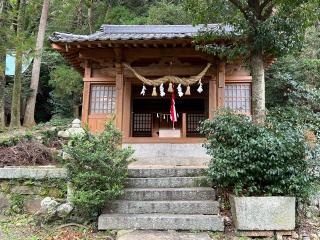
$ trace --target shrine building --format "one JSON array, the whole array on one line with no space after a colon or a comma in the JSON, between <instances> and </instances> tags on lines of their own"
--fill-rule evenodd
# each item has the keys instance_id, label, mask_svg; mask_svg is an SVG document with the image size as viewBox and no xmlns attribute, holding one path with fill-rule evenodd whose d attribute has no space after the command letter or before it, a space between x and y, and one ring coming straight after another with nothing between
<instances>
[{"instance_id":1,"label":"shrine building","mask_svg":"<svg viewBox=\"0 0 320 240\"><path fill-rule=\"evenodd\" d=\"M227 62L219 57L195 50L194 38L204 26L177 25L103 25L98 32L88 35L78 35L66 33L54 33L50 38L51 46L62 54L69 63L83 75L84 86L82 104L82 123L87 124L92 132L102 131L106 121L114 116L116 125L123 133L123 144L146 143L201 143L204 139L198 130L199 122L208 118L212 118L214 111L221 107L227 107L245 114L251 115L251 84L252 78L241 60L233 62ZM172 108L174 102L176 122L172 122ZM207 28L218 28L218 25L210 24ZM231 27L225 27L225 31L232 31Z\"/></svg>"}]
</instances>

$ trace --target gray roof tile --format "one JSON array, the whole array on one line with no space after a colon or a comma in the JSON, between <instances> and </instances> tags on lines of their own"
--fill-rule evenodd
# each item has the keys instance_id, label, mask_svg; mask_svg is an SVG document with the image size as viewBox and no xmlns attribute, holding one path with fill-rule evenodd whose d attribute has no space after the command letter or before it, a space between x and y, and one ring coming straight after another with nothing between
<instances>
[{"instance_id":1,"label":"gray roof tile","mask_svg":"<svg viewBox=\"0 0 320 240\"><path fill-rule=\"evenodd\" d=\"M151 40L174 39L189 39L195 36L200 31L204 29L216 30L220 29L221 25L215 24L210 24L206 26L202 25L191 26L193 25L102 25L99 31L95 33L88 35L79 35L67 33L56 32L48 39L52 42L61 42L65 43L91 41L104 41L111 40L109 41L120 40ZM230 26L223 27L224 31L231 32L233 28Z\"/></svg>"}]
</instances>

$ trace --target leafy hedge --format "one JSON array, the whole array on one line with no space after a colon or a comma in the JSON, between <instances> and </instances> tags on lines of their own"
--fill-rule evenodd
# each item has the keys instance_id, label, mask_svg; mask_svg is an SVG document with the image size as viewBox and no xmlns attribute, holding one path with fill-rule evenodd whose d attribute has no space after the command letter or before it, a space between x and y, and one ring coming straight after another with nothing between
<instances>
[{"instance_id":1,"label":"leafy hedge","mask_svg":"<svg viewBox=\"0 0 320 240\"><path fill-rule=\"evenodd\" d=\"M237 195L251 196L276 195L292 195L302 197L307 197L314 183L319 180L315 170L319 165L319 149L317 144L310 144L305 137L304 130L286 121L281 124L274 124L269 120L264 126L253 124L249 117L235 114L227 111L222 111L212 120L207 120L202 123L202 130L207 136L207 141L204 145L208 153L212 158L208 171L209 176L216 185L221 188Z\"/></svg>"},{"instance_id":2,"label":"leafy hedge","mask_svg":"<svg viewBox=\"0 0 320 240\"><path fill-rule=\"evenodd\" d=\"M107 122L105 129L101 134L95 135L87 132L82 136L78 136L74 137L66 148L66 152L71 156L65 163L69 174L70 180L74 188L74 193L72 200L79 215L88 218L93 218L97 216L105 206L108 201L117 198L123 193L124 183L127 176L127 172L128 160L133 152L130 148L121 149L121 141L122 137L121 132L117 130L111 122Z\"/></svg>"}]
</instances>

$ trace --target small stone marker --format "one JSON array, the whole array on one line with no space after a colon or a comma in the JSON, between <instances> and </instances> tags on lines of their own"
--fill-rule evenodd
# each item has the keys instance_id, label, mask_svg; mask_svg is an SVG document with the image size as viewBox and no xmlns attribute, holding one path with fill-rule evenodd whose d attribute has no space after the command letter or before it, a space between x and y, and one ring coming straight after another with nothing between
<instances>
[{"instance_id":1,"label":"small stone marker","mask_svg":"<svg viewBox=\"0 0 320 240\"><path fill-rule=\"evenodd\" d=\"M81 126L81 121L79 119L75 119L72 121L71 128L68 129L64 131L59 131L58 134L59 137L68 139L69 138L76 135L81 135L85 133L85 131Z\"/></svg>"}]
</instances>

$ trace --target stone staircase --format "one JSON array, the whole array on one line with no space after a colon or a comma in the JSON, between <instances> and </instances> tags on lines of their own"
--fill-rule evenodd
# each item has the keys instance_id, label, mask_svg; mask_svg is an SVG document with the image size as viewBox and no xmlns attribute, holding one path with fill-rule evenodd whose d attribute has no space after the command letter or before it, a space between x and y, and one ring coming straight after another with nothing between
<instances>
[{"instance_id":1,"label":"stone staircase","mask_svg":"<svg viewBox=\"0 0 320 240\"><path fill-rule=\"evenodd\" d=\"M205 168L198 166L182 166L178 167L160 166L136 166L128 170L130 178L127 181L127 187L123 196L120 200L112 201L99 217L98 222L98 227L100 230L117 229L150 229L157 230L199 230L224 231L224 226L223 220L219 213L219 205L215 198L215 192L212 188L208 186L206 179L203 175Z\"/></svg>"}]
</instances>

